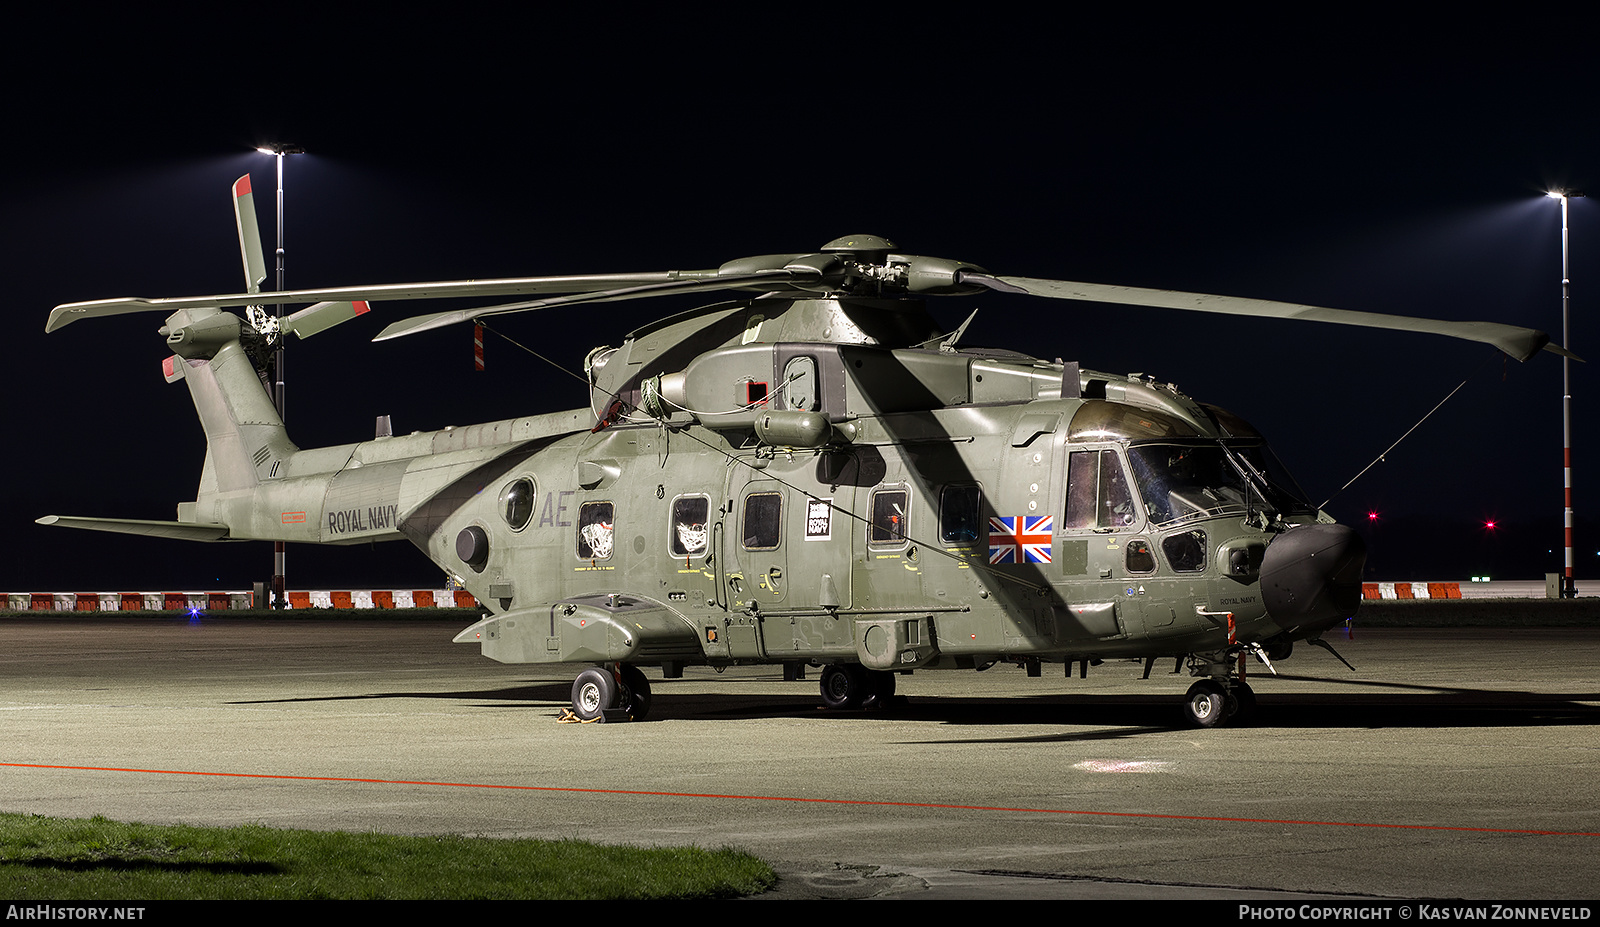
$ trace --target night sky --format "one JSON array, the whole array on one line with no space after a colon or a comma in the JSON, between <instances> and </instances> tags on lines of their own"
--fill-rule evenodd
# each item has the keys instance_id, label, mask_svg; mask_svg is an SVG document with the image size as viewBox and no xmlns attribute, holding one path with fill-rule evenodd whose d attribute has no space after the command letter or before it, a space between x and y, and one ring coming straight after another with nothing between
<instances>
[{"instance_id":1,"label":"night sky","mask_svg":"<svg viewBox=\"0 0 1600 927\"><path fill-rule=\"evenodd\" d=\"M808 7L753 19L684 11L626 20L619 10L401 27L353 19L218 21L210 28L141 16L37 29L37 40L0 65L9 88L0 206L8 287L1 318L7 343L4 591L246 587L270 573L270 545L160 541L34 526L45 513L171 520L178 502L193 499L205 445L185 387L163 382L159 313L83 322L46 337L43 322L55 304L96 298L237 292L243 283L228 186L251 173L271 265L273 161L254 146L285 141L308 149L287 162L287 282L290 287L710 267L743 255L811 250L840 235L870 231L910 252L971 261L996 273L1219 293L1378 312L1517 324L1560 334L1560 208L1545 189L1600 187L1594 76L1575 53L1550 42L1426 26L1267 34L1226 23L1014 20L1004 8L913 25L893 9ZM934 312L950 329L981 305L965 343L1011 347L1113 373L1146 372L1256 424L1317 503L1329 497L1466 378L1461 392L1327 509L1370 537L1370 579L1537 578L1561 559L1561 361L1548 353L1521 365L1480 344L1421 335L988 295L937 302ZM373 314L289 349L287 423L302 448L367 439L381 413L402 433L582 406L583 389L566 374L490 336L487 373L473 373L468 326L370 345L386 322L447 304L378 304ZM650 319L716 298L685 298L523 315L493 324L568 368ZM290 587L437 586L440 573L404 542L355 549L289 548ZM1576 198L1572 206L1573 350L1600 363L1600 203ZM1599 384L1588 364L1573 364L1575 493L1580 520L1600 497ZM1580 521L1578 577L1600 574L1600 524Z\"/></svg>"}]
</instances>

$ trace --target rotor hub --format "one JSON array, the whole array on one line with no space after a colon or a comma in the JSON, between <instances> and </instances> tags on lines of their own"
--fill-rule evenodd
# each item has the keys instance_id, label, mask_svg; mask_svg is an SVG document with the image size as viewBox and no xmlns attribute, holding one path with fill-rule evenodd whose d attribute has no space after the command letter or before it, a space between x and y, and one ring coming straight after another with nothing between
<instances>
[{"instance_id":1,"label":"rotor hub","mask_svg":"<svg viewBox=\"0 0 1600 927\"><path fill-rule=\"evenodd\" d=\"M897 249L897 245L883 237L867 234L856 234L835 239L822 246L821 252L846 252L860 255L864 257L876 257Z\"/></svg>"}]
</instances>

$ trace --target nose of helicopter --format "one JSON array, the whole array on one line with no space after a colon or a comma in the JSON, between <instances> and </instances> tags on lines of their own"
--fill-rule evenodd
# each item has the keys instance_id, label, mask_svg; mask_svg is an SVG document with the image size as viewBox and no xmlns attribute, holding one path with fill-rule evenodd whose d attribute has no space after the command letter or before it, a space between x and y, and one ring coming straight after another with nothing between
<instances>
[{"instance_id":1,"label":"nose of helicopter","mask_svg":"<svg viewBox=\"0 0 1600 927\"><path fill-rule=\"evenodd\" d=\"M1278 536L1267 546L1262 562L1260 577L1263 601L1269 615L1280 627L1298 637L1306 637L1354 615L1361 598L1361 581L1366 555L1364 542L1351 528L1335 524L1316 524L1296 527Z\"/></svg>"}]
</instances>

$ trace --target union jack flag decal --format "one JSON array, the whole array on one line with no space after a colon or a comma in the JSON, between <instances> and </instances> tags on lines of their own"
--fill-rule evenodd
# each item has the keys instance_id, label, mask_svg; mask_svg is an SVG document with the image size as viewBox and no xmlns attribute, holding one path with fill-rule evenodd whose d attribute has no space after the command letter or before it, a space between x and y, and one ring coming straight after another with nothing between
<instances>
[{"instance_id":1,"label":"union jack flag decal","mask_svg":"<svg viewBox=\"0 0 1600 927\"><path fill-rule=\"evenodd\" d=\"M1053 516L1031 516L991 517L989 521L989 564L1018 563L1051 563L1051 536L1053 528Z\"/></svg>"}]
</instances>

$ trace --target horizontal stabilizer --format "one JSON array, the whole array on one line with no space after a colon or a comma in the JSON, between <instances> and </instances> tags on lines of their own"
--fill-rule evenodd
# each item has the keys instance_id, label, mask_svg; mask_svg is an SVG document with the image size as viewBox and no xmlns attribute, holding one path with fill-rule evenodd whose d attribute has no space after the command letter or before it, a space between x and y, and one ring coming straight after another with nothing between
<instances>
[{"instance_id":1,"label":"horizontal stabilizer","mask_svg":"<svg viewBox=\"0 0 1600 927\"><path fill-rule=\"evenodd\" d=\"M40 525L68 527L109 532L200 541L233 540L227 536L230 529L227 525L145 520L115 519L50 515L35 520Z\"/></svg>"}]
</instances>

